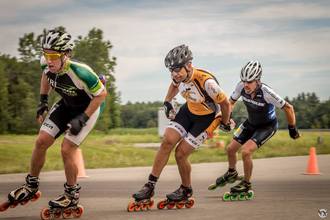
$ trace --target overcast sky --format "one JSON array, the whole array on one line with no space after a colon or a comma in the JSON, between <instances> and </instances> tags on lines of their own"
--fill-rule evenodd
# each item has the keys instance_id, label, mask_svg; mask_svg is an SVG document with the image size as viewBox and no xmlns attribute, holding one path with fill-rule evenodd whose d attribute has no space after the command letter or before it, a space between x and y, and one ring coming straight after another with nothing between
<instances>
[{"instance_id":1,"label":"overcast sky","mask_svg":"<svg viewBox=\"0 0 330 220\"><path fill-rule=\"evenodd\" d=\"M221 86L229 96L239 80L239 73L242 66L250 60L257 59L261 62L263 69L262 81L269 85L281 96L296 97L299 92L315 92L323 101L330 98L330 1L307 1L231 0L226 1L212 0L198 1L192 0L188 1L172 0L161 1L143 0L96 0L92 1L58 0L54 1L42 0L21 1L17 0L0 0L0 39L1 45L0 52L14 56L18 56L18 39L26 33L34 32L39 35L44 28L49 29L60 25L65 27L75 38L79 35L86 36L89 30L95 27L103 30L105 40L110 40L113 45L112 55L117 57L117 65L115 69L116 85L121 94L122 103L140 101L162 101L165 97L170 80L170 75L164 66L164 58L168 51L177 45L186 44L191 48L194 56L193 66L211 71L216 75Z\"/></svg>"}]
</instances>

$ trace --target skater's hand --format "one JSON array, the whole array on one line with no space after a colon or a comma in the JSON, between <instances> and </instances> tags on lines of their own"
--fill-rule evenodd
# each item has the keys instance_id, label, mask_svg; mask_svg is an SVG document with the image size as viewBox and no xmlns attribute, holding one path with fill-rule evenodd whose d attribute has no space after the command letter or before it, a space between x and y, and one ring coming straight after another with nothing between
<instances>
[{"instance_id":1,"label":"skater's hand","mask_svg":"<svg viewBox=\"0 0 330 220\"><path fill-rule=\"evenodd\" d=\"M78 116L71 120L67 126L69 127L69 132L73 135L78 135L81 130L86 124L89 118L85 113L83 113L79 115Z\"/></svg>"},{"instance_id":2,"label":"skater's hand","mask_svg":"<svg viewBox=\"0 0 330 220\"><path fill-rule=\"evenodd\" d=\"M48 95L40 95L40 102L37 108L36 118L39 123L41 124L43 121L49 109L48 106Z\"/></svg>"},{"instance_id":3,"label":"skater's hand","mask_svg":"<svg viewBox=\"0 0 330 220\"><path fill-rule=\"evenodd\" d=\"M227 123L229 124L224 124L222 121L219 126L220 130L221 130L225 132L229 132L233 130L235 128L236 124L233 119L229 119L231 120Z\"/></svg>"},{"instance_id":4,"label":"skater's hand","mask_svg":"<svg viewBox=\"0 0 330 220\"><path fill-rule=\"evenodd\" d=\"M288 125L289 134L292 139L296 139L300 137L300 135L297 128L295 127L297 126Z\"/></svg>"},{"instance_id":5,"label":"skater's hand","mask_svg":"<svg viewBox=\"0 0 330 220\"><path fill-rule=\"evenodd\" d=\"M163 106L164 108L165 114L168 119L173 120L175 117L176 113L171 103L167 101L165 101Z\"/></svg>"}]
</instances>

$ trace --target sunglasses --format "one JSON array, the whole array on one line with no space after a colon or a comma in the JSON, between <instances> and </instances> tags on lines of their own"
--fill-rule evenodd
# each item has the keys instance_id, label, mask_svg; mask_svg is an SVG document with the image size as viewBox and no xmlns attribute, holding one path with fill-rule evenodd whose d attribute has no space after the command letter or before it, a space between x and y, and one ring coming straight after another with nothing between
<instances>
[{"instance_id":1,"label":"sunglasses","mask_svg":"<svg viewBox=\"0 0 330 220\"><path fill-rule=\"evenodd\" d=\"M250 84L254 82L254 80L252 81L241 81L244 83Z\"/></svg>"},{"instance_id":2,"label":"sunglasses","mask_svg":"<svg viewBox=\"0 0 330 220\"><path fill-rule=\"evenodd\" d=\"M170 68L170 72L174 72L179 73L180 71L183 67L177 67L175 68Z\"/></svg>"},{"instance_id":3,"label":"sunglasses","mask_svg":"<svg viewBox=\"0 0 330 220\"><path fill-rule=\"evenodd\" d=\"M52 61L60 59L62 56L62 54L60 53L49 53L43 52L43 56L44 56L46 60L50 60Z\"/></svg>"}]
</instances>

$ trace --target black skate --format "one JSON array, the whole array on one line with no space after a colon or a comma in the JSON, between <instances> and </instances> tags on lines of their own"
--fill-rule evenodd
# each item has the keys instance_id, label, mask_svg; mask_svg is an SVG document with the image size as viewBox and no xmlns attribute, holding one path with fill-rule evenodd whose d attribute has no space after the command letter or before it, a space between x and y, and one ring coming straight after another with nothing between
<instances>
[{"instance_id":1,"label":"black skate","mask_svg":"<svg viewBox=\"0 0 330 220\"><path fill-rule=\"evenodd\" d=\"M12 191L8 194L8 200L3 203L0 204L0 212L2 212L8 209L9 207L14 208L19 204L24 205L30 201L35 201L40 198L42 192L38 191L39 183L39 178L28 175L27 175L26 179L26 183L24 184L20 187Z\"/></svg>"},{"instance_id":2,"label":"black skate","mask_svg":"<svg viewBox=\"0 0 330 220\"><path fill-rule=\"evenodd\" d=\"M61 195L57 198L53 200L49 201L49 207L45 208L44 207L41 211L40 216L42 220L57 219L62 217L63 219L70 218L79 218L83 215L84 210L83 206L79 205L79 190L82 188L77 184L73 186L68 186L65 182L64 186L65 190L64 194Z\"/></svg>"},{"instance_id":3,"label":"black skate","mask_svg":"<svg viewBox=\"0 0 330 220\"><path fill-rule=\"evenodd\" d=\"M161 200L163 201L158 202L157 207L159 209L165 209L163 208L167 207L167 209L172 209L175 207L178 209L180 209L184 207L184 206L187 208L191 208L194 204L195 202L193 198L189 198L192 196L193 192L192 188L190 187L184 187L182 184L179 188L172 193L166 195L167 199Z\"/></svg>"},{"instance_id":4,"label":"black skate","mask_svg":"<svg viewBox=\"0 0 330 220\"><path fill-rule=\"evenodd\" d=\"M233 183L238 180L243 180L243 176L238 176L238 174L236 170L234 172L230 172L228 171L224 174L216 179L216 182L210 185L209 184L208 190L214 190L218 187L222 187L226 185L228 183Z\"/></svg>"},{"instance_id":5,"label":"black skate","mask_svg":"<svg viewBox=\"0 0 330 220\"><path fill-rule=\"evenodd\" d=\"M128 203L127 210L128 212L137 211L143 211L151 209L153 207L154 201L151 199L154 194L154 186L153 184L148 182L142 188L142 189L132 195L132 196L134 199L135 200Z\"/></svg>"},{"instance_id":6,"label":"black skate","mask_svg":"<svg viewBox=\"0 0 330 220\"><path fill-rule=\"evenodd\" d=\"M239 184L231 188L231 191L229 192L224 193L223 198L222 196L223 201L237 201L237 200L241 201L248 200L252 200L254 197L254 192L251 188L251 183L249 183L244 180L242 180Z\"/></svg>"}]
</instances>

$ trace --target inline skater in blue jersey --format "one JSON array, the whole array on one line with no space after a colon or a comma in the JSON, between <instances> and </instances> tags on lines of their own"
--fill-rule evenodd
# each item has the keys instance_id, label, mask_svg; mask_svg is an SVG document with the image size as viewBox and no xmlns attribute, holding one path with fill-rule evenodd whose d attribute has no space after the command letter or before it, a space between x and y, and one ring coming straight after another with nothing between
<instances>
[{"instance_id":1,"label":"inline skater in blue jersey","mask_svg":"<svg viewBox=\"0 0 330 220\"><path fill-rule=\"evenodd\" d=\"M241 97L246 107L248 114L248 119L240 125L238 129L235 131L234 136L231 142L227 147L227 152L229 167L228 171L223 175L216 179L216 183L209 186L209 190L212 190L219 186L223 186L227 183L234 183L238 178L238 174L236 170L237 155L237 151L241 149L244 171L244 179L237 185L231 188L231 192L224 194L223 199L226 201L240 199L238 200L253 199L253 191L251 190L251 183L250 181L253 167L252 156L253 152L259 148L274 135L278 128L278 124L275 111L275 107L282 109L285 113L287 119L290 138L296 139L300 136L296 126L295 114L293 106L283 99L268 86L265 84L261 83L262 68L260 62L256 61L250 61L242 68L240 76L241 80L237 85L234 91L230 97L230 101L233 108L236 101Z\"/></svg>"},{"instance_id":2,"label":"inline skater in blue jersey","mask_svg":"<svg viewBox=\"0 0 330 220\"><path fill-rule=\"evenodd\" d=\"M72 37L68 33L57 30L50 30L45 35L42 42L43 53L41 59L41 65L43 72L41 76L40 97L40 103L37 109L37 121L42 124L38 135L32 155L29 173L26 178L26 183L9 193L8 198L8 202L0 208L4 210L10 205L23 204L32 199L36 199L36 195L40 196L39 187L39 175L45 162L47 150L61 134L65 134L61 147L61 152L64 164L66 180L64 187L64 193L54 200L49 201L49 209L44 210L41 215L43 219L47 219L51 213L58 217L63 212L66 218L71 213L76 217L83 213L82 207L77 206L79 199L79 191L81 187L77 183L77 175L78 171L76 158L77 152L79 146L94 126L101 112L101 109L107 94L105 87L102 83L97 75L90 67L84 64L70 60L70 56L74 45ZM59 101L53 105L49 111L48 106L48 95L51 90L55 91L62 97Z\"/></svg>"}]
</instances>

